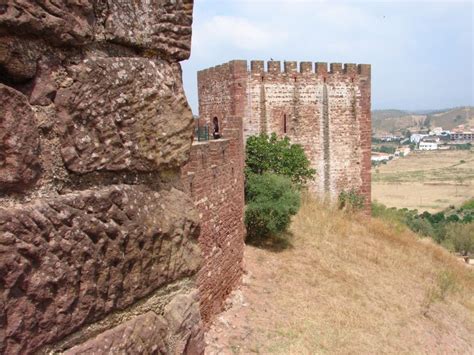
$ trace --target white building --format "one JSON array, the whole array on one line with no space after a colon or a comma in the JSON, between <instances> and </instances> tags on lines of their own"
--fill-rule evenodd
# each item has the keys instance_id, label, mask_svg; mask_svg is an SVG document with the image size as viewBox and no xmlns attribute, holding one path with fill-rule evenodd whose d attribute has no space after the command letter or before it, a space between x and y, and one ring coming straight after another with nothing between
<instances>
[{"instance_id":1,"label":"white building","mask_svg":"<svg viewBox=\"0 0 474 355\"><path fill-rule=\"evenodd\" d=\"M426 134L412 134L410 137L410 142L413 143L418 144L422 139L423 138L429 136Z\"/></svg>"},{"instance_id":2,"label":"white building","mask_svg":"<svg viewBox=\"0 0 474 355\"><path fill-rule=\"evenodd\" d=\"M421 141L419 144L419 150L437 150L438 148L438 143L436 142Z\"/></svg>"},{"instance_id":3,"label":"white building","mask_svg":"<svg viewBox=\"0 0 474 355\"><path fill-rule=\"evenodd\" d=\"M440 134L443 132L443 128L441 127L434 127L429 133L429 135L434 136L442 135Z\"/></svg>"},{"instance_id":4,"label":"white building","mask_svg":"<svg viewBox=\"0 0 474 355\"><path fill-rule=\"evenodd\" d=\"M391 159L391 155L384 153L382 153L372 152L371 161L376 162L388 161Z\"/></svg>"}]
</instances>

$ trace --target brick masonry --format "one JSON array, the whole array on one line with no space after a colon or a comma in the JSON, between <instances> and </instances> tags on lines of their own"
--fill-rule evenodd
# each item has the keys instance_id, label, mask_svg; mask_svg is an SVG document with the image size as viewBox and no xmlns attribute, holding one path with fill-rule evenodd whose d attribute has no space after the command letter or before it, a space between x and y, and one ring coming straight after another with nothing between
<instances>
[{"instance_id":1,"label":"brick masonry","mask_svg":"<svg viewBox=\"0 0 474 355\"><path fill-rule=\"evenodd\" d=\"M201 229L199 237L199 244L201 248L204 260L203 266L198 274L201 314L207 324L223 309L225 300L230 293L240 282L243 269L242 265L245 230L243 219L244 210L243 141L241 117L227 117L225 128L221 131L222 139L199 142L195 141L191 149L190 161L181 170L182 181L185 189L194 201L201 218Z\"/></svg>"},{"instance_id":2,"label":"brick masonry","mask_svg":"<svg viewBox=\"0 0 474 355\"><path fill-rule=\"evenodd\" d=\"M334 201L341 191L354 189L365 197L367 212L370 208L370 166L371 132L370 100L371 90L371 72L370 65L361 65L333 63L328 70L327 63L297 62L284 62L282 70L280 61L271 61L266 64L262 61L251 61L249 69L246 61L237 60L198 72L199 110L201 122L210 124L216 116L224 130L227 124L228 117L241 116L244 122L244 136L274 132L281 136L286 135L295 143L301 144L317 173L316 179L310 184L310 190L321 196L328 196Z\"/></svg>"},{"instance_id":3,"label":"brick masonry","mask_svg":"<svg viewBox=\"0 0 474 355\"><path fill-rule=\"evenodd\" d=\"M193 126L192 114L184 95L179 61L190 57L193 0L133 1L100 1L90 0L52 1L7 0L0 3L0 186L0 354L60 353L129 354L176 353L201 354L205 350L197 280L203 260L199 246L200 227L199 210L183 188L180 171L191 153ZM228 155L236 143L228 140Z\"/></svg>"}]
</instances>

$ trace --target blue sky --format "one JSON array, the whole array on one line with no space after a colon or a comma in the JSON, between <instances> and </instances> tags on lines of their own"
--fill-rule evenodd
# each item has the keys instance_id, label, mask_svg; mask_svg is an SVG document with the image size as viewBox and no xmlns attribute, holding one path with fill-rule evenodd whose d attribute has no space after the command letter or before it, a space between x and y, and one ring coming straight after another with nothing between
<instances>
[{"instance_id":1,"label":"blue sky","mask_svg":"<svg viewBox=\"0 0 474 355\"><path fill-rule=\"evenodd\" d=\"M196 71L235 59L284 60L365 63L372 64L372 109L396 108L409 110L436 109L474 104L474 1L389 1L279 0L195 0L191 59L183 63L183 77L186 93L194 113L197 114L197 92Z\"/></svg>"}]
</instances>

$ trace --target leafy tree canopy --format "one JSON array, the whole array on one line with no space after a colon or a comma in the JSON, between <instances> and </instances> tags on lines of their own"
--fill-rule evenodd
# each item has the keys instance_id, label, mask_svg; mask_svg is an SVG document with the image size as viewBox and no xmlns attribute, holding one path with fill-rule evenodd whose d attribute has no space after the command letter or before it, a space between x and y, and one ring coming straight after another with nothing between
<instances>
[{"instance_id":1,"label":"leafy tree canopy","mask_svg":"<svg viewBox=\"0 0 474 355\"><path fill-rule=\"evenodd\" d=\"M246 143L246 169L245 173L247 178L252 174L272 173L285 176L291 179L292 182L301 186L305 184L310 180L314 178L316 171L310 167L310 163L306 156L302 146L297 144L291 144L288 137L279 138L273 133L270 137L266 134L249 137Z\"/></svg>"}]
</instances>

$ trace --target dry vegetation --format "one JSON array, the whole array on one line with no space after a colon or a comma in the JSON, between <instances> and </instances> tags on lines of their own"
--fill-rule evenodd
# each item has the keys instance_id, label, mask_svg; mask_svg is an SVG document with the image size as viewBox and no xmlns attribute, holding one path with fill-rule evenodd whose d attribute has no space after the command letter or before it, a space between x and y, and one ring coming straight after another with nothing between
<instances>
[{"instance_id":1,"label":"dry vegetation","mask_svg":"<svg viewBox=\"0 0 474 355\"><path fill-rule=\"evenodd\" d=\"M365 216L349 216L307 198L291 226L291 246L280 251L283 242L268 249L247 247L245 255L247 274L242 289L235 294L233 306L219 317L207 335L207 354L260 353L299 354L332 353L356 354L367 353L474 353L474 272L440 247L427 240L421 240L401 226L391 226L377 219L370 221Z\"/></svg>"},{"instance_id":2,"label":"dry vegetation","mask_svg":"<svg viewBox=\"0 0 474 355\"><path fill-rule=\"evenodd\" d=\"M389 207L416 209L423 211L435 212L453 205L458 205L470 198L474 198L474 151L452 150L454 151L439 151L415 152L405 157L373 169L372 174L372 199L378 201Z\"/></svg>"}]
</instances>

